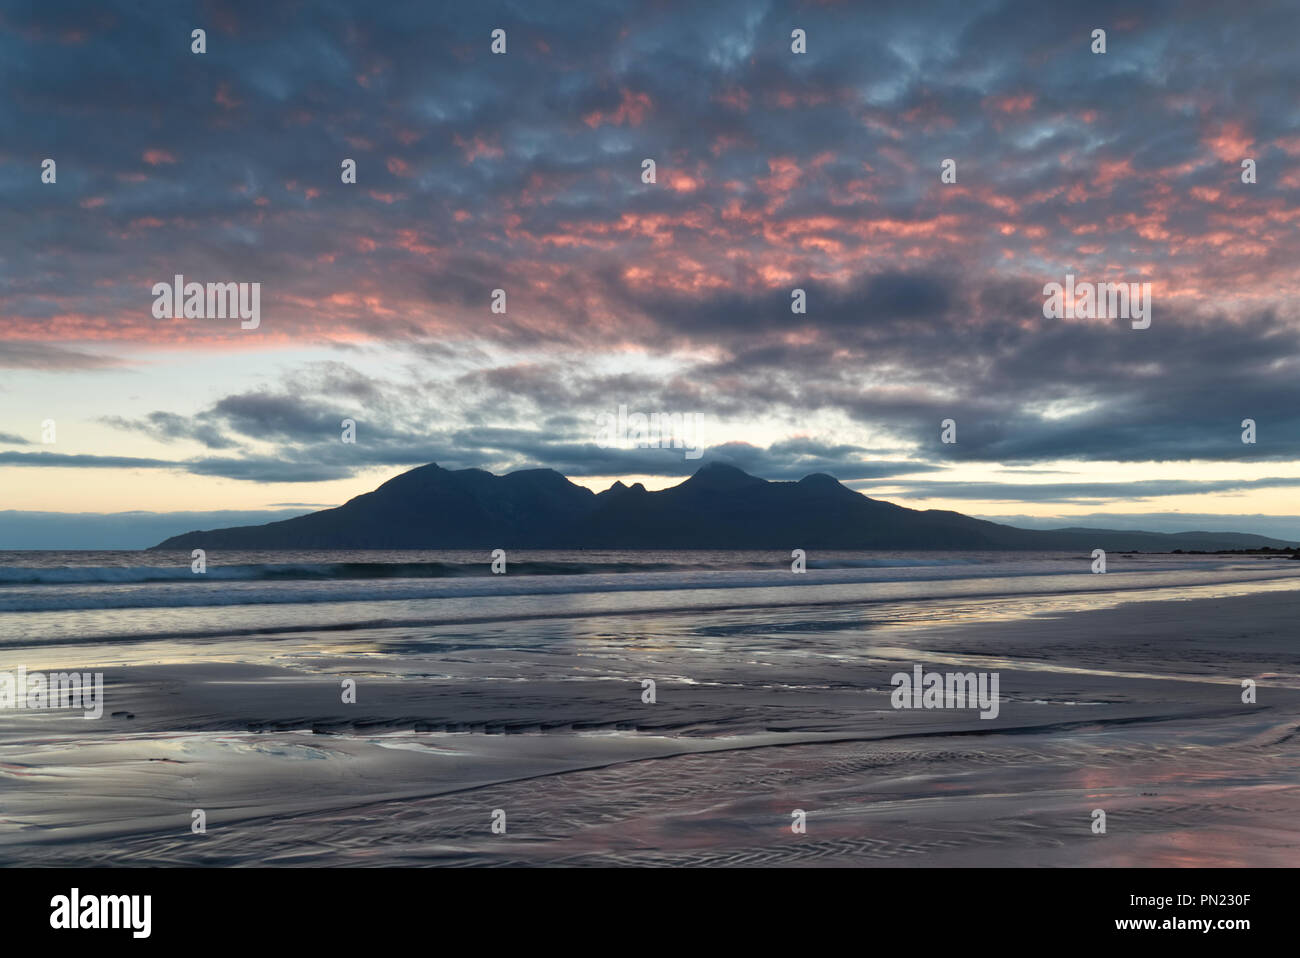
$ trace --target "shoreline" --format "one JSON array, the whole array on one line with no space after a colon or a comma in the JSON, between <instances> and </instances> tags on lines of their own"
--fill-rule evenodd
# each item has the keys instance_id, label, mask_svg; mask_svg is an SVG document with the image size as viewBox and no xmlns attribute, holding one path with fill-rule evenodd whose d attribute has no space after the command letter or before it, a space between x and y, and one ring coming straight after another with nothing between
<instances>
[{"instance_id":1,"label":"shoreline","mask_svg":"<svg viewBox=\"0 0 1300 958\"><path fill-rule=\"evenodd\" d=\"M1244 594L1131 600L1121 593L1100 608L1075 608L1090 595L1023 596L997 620L962 618L968 599L953 599L947 616L863 624L856 606L738 610L556 620L537 638L528 623L495 623L494 636L463 636L457 625L422 629L420 637L361 632L335 634L336 648L322 648L307 635L287 644L229 640L103 648L116 654L102 722L44 713L0 713L0 772L8 795L0 826L0 864L86 864L120 855L137 864L240 864L265 859L339 864L447 863L420 843L450 844L452 861L465 864L617 863L646 859L669 863L801 863L804 852L785 843L775 802L822 803L809 824L835 822L825 855L832 863L1041 863L1075 841L1067 829L1042 846L1018 825L1045 801L1061 814L1101 793L1127 816L1144 807L1141 784L1161 767L1158 791L1202 810L1206 830L1229 829L1235 844L1214 854L1257 854L1300 865L1300 826L1289 828L1268 810L1300 811L1300 660L1292 636L1300 592L1273 584ZM1001 676L1001 714L891 709L889 675L909 663L997 670ZM592 787L608 802L592 815L642 835L633 848L604 826L541 824L540 792L561 808L587 804ZM509 806L525 842L503 848L470 812ZM974 844L956 837L976 805L1002 823ZM325 850L340 818L348 820L354 849ZM658 705L641 703L639 677L658 675ZM188 834L193 808L208 809L208 835ZM339 682L357 680L358 705L340 703ZM1258 682L1258 705L1240 703L1242 678ZM705 820L715 823L686 845L680 829ZM999 785L998 767L1013 767L1017 789ZM1175 817L1169 826L1195 836L1194 820ZM640 652L626 642L653 626ZM1106 849L1086 844L1071 854L1093 856ZM1272 828L1269 847L1249 837ZM931 848L922 832L946 836Z\"/></svg>"}]
</instances>

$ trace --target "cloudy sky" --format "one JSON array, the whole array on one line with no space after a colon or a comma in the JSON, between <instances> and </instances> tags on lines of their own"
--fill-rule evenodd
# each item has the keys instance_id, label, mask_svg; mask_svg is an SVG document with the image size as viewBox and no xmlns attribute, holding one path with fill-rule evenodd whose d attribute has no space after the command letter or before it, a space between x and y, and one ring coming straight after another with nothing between
<instances>
[{"instance_id":1,"label":"cloudy sky","mask_svg":"<svg viewBox=\"0 0 1300 958\"><path fill-rule=\"evenodd\" d=\"M0 18L0 503L11 548L68 525L54 513L185 512L179 532L214 510L301 512L342 502L419 463L502 471L546 465L596 489L617 479L666 486L715 459L775 480L824 471L875 497L1038 525L1099 523L1160 529L1218 528L1300 535L1300 316L1300 108L1294 3L805 2L143 3L102 1L6 7ZM1134 330L1128 319L1045 319L1043 286L1070 273L1079 281L1151 283L1151 328ZM154 316L153 284L185 281L261 283L261 322ZM705 453L602 445L597 416L627 410L697 415ZM791 52L792 30L806 31L807 53ZM356 421L356 443L341 442L342 419ZM956 443L941 443L942 420L956 421ZM1245 418L1257 421L1257 443L1241 442ZM193 29L206 30L206 54L192 53ZM807 313L791 312L794 288L806 291ZM343 160L356 160L356 184L341 182ZM943 160L956 161L956 183L940 182ZM492 53L492 30L505 30L506 54ZM1241 182L1245 158L1255 160L1257 183ZM492 312L493 289L506 290L506 312ZM1096 28L1106 30L1106 53L1091 52ZM55 183L41 182L44 159L56 161Z\"/></svg>"}]
</instances>

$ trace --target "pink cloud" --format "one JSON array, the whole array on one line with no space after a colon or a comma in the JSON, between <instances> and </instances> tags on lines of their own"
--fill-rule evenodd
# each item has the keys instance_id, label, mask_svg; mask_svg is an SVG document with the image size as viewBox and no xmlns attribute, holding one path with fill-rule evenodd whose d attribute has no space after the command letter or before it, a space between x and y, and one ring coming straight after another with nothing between
<instances>
[{"instance_id":1,"label":"pink cloud","mask_svg":"<svg viewBox=\"0 0 1300 958\"><path fill-rule=\"evenodd\" d=\"M635 93L623 88L621 92L621 102L615 110L606 112L594 111L583 117L583 122L590 127L595 128L601 125L620 125L641 126L646 115L653 107L653 102L647 93Z\"/></svg>"},{"instance_id":2,"label":"pink cloud","mask_svg":"<svg viewBox=\"0 0 1300 958\"><path fill-rule=\"evenodd\" d=\"M504 156L504 151L501 147L490 142L483 137L475 136L467 140L458 135L453 135L453 143L462 150L465 164L471 164L481 157L496 159Z\"/></svg>"}]
</instances>

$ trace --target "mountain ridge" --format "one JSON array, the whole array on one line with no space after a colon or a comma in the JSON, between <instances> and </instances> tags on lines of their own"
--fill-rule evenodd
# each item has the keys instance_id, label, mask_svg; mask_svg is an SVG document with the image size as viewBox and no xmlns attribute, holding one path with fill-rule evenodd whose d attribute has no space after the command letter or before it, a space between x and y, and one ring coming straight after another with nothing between
<instances>
[{"instance_id":1,"label":"mountain ridge","mask_svg":"<svg viewBox=\"0 0 1300 958\"><path fill-rule=\"evenodd\" d=\"M796 481L768 481L716 460L705 465L679 484L655 491L618 481L599 493L574 483L554 469L534 468L498 475L479 469L447 470L433 463L411 469L336 507L262 525L191 531L164 540L152 549L640 549L746 549L1037 550L1167 551L1286 547L1289 543L1260 535L1225 532L1160 533L1088 528L1029 530L983 520L948 510L915 510L850 490L826 473L812 473Z\"/></svg>"}]
</instances>

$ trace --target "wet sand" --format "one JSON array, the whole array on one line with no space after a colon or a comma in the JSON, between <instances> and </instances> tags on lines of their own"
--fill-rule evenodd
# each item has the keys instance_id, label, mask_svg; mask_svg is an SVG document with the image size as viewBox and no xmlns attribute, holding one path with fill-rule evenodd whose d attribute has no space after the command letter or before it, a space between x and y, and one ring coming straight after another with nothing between
<instances>
[{"instance_id":1,"label":"wet sand","mask_svg":"<svg viewBox=\"0 0 1300 958\"><path fill-rule=\"evenodd\" d=\"M662 864L741 865L1300 865L1300 652L1295 627L1300 596L1285 582L1110 595L1027 596L928 603L754 608L275 636L96 644L2 653L0 669L103 669L107 704L102 720L46 710L0 711L0 863L31 865L341 865ZM971 710L892 709L890 676L915 664L938 671L996 671L1000 677L1000 714L990 721ZM357 680L357 704L341 703L341 681ZM1258 682L1258 702L1242 704L1241 680ZM641 702L643 677L657 681L655 705ZM806 811L807 834L790 831L794 809ZM190 832L195 808L207 814L207 834ZM1107 833L1093 835L1091 812L1106 811ZM506 812L506 835L490 830L495 809Z\"/></svg>"}]
</instances>

